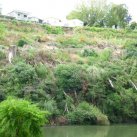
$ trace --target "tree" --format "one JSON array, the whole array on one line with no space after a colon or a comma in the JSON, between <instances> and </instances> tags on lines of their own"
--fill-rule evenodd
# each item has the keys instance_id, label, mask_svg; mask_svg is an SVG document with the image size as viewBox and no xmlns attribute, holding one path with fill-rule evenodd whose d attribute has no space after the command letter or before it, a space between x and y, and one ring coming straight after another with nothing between
<instances>
[{"instance_id":1,"label":"tree","mask_svg":"<svg viewBox=\"0 0 137 137\"><path fill-rule=\"evenodd\" d=\"M126 5L125 4L121 4L117 5L118 4L112 4L110 7L109 11L106 16L106 20L105 18L106 22L106 26L112 27L114 24L117 29L118 25L120 27L125 27L129 22L128 18L130 17L128 13L128 10Z\"/></svg>"},{"instance_id":2,"label":"tree","mask_svg":"<svg viewBox=\"0 0 137 137\"><path fill-rule=\"evenodd\" d=\"M42 111L34 105L29 102L25 100L18 99L12 98L11 97L6 100L0 103L0 136L3 137L39 137L42 135L41 132L41 126L47 122L47 118L45 116L49 115L47 111Z\"/></svg>"},{"instance_id":3,"label":"tree","mask_svg":"<svg viewBox=\"0 0 137 137\"><path fill-rule=\"evenodd\" d=\"M99 26L104 26L104 18L107 11L107 6L106 2L107 4L106 0L89 0L87 3L83 3L76 8L76 10L74 10L66 17L69 19L74 19L76 18L81 20L86 24L90 26L94 26L92 25Z\"/></svg>"},{"instance_id":4,"label":"tree","mask_svg":"<svg viewBox=\"0 0 137 137\"><path fill-rule=\"evenodd\" d=\"M130 24L130 28L133 30L135 30L137 27L137 22L133 22Z\"/></svg>"},{"instance_id":5,"label":"tree","mask_svg":"<svg viewBox=\"0 0 137 137\"><path fill-rule=\"evenodd\" d=\"M103 27L104 26L112 27L114 24L117 28L117 26L124 27L131 21L131 16L129 15L127 6L124 4L107 4L107 0L90 0L86 3L83 3L80 5L67 16L68 19L72 19L76 18L82 20L86 25L93 26Z\"/></svg>"}]
</instances>

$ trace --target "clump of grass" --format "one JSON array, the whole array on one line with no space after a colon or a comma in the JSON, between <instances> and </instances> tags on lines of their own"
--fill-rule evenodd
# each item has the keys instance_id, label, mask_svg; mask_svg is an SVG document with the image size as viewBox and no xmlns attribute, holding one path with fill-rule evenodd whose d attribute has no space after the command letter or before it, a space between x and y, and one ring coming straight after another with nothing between
<instances>
[{"instance_id":1,"label":"clump of grass","mask_svg":"<svg viewBox=\"0 0 137 137\"><path fill-rule=\"evenodd\" d=\"M74 34L72 35L64 35L57 37L57 41L61 47L68 47L77 48L81 48L87 45L92 45L96 44L96 40L95 42L92 38L88 38L86 35L78 34Z\"/></svg>"},{"instance_id":2,"label":"clump of grass","mask_svg":"<svg viewBox=\"0 0 137 137\"><path fill-rule=\"evenodd\" d=\"M6 57L6 56L5 52L1 49L0 50L0 60L7 58Z\"/></svg>"},{"instance_id":3,"label":"clump of grass","mask_svg":"<svg viewBox=\"0 0 137 137\"><path fill-rule=\"evenodd\" d=\"M125 58L126 56L126 58L135 57L136 59L137 55L137 40L132 40L134 41L127 41L125 45L124 46L126 50Z\"/></svg>"},{"instance_id":4,"label":"clump of grass","mask_svg":"<svg viewBox=\"0 0 137 137\"><path fill-rule=\"evenodd\" d=\"M0 39L3 39L6 33L6 26L2 23L0 23Z\"/></svg>"},{"instance_id":5,"label":"clump of grass","mask_svg":"<svg viewBox=\"0 0 137 137\"><path fill-rule=\"evenodd\" d=\"M22 39L20 39L17 43L18 48L19 47L22 47L26 44L28 44L26 40Z\"/></svg>"},{"instance_id":6,"label":"clump of grass","mask_svg":"<svg viewBox=\"0 0 137 137\"><path fill-rule=\"evenodd\" d=\"M84 49L81 54L81 56L85 57L92 56L97 57L99 55L94 51L96 50L90 49Z\"/></svg>"},{"instance_id":7,"label":"clump of grass","mask_svg":"<svg viewBox=\"0 0 137 137\"><path fill-rule=\"evenodd\" d=\"M46 25L43 25L44 30L45 29L48 34L63 34L64 32L62 27L58 27Z\"/></svg>"},{"instance_id":8,"label":"clump of grass","mask_svg":"<svg viewBox=\"0 0 137 137\"><path fill-rule=\"evenodd\" d=\"M70 59L70 55L66 52L65 51L57 50L55 54L56 54L56 58L58 62L68 62L72 59Z\"/></svg>"},{"instance_id":9,"label":"clump of grass","mask_svg":"<svg viewBox=\"0 0 137 137\"><path fill-rule=\"evenodd\" d=\"M36 68L36 72L38 76L38 77L43 78L45 78L46 77L48 73L48 69L47 66L41 63L40 63L34 68Z\"/></svg>"}]
</instances>

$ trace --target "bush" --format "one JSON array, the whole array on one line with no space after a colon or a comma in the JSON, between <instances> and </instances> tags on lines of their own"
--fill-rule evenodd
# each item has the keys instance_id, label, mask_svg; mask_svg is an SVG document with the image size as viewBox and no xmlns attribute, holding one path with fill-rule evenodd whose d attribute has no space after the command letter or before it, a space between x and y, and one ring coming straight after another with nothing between
<instances>
[{"instance_id":1,"label":"bush","mask_svg":"<svg viewBox=\"0 0 137 137\"><path fill-rule=\"evenodd\" d=\"M26 40L22 39L20 39L17 43L18 48L19 47L22 47L26 44L28 44Z\"/></svg>"},{"instance_id":2,"label":"bush","mask_svg":"<svg viewBox=\"0 0 137 137\"><path fill-rule=\"evenodd\" d=\"M10 98L9 98L1 103L0 104L0 136L3 137L39 137L42 135L41 132L41 126L45 124L46 121L47 123L47 119L45 116L49 115L47 111L42 111L34 105L27 101L18 99Z\"/></svg>"},{"instance_id":3,"label":"bush","mask_svg":"<svg viewBox=\"0 0 137 137\"><path fill-rule=\"evenodd\" d=\"M0 23L0 38L1 40L4 36L6 32L6 26L2 23Z\"/></svg>"},{"instance_id":4,"label":"bush","mask_svg":"<svg viewBox=\"0 0 137 137\"><path fill-rule=\"evenodd\" d=\"M38 77L43 78L45 78L48 73L48 69L47 66L41 63L39 63L36 67L36 72L38 76Z\"/></svg>"},{"instance_id":5,"label":"bush","mask_svg":"<svg viewBox=\"0 0 137 137\"><path fill-rule=\"evenodd\" d=\"M3 50L0 49L0 59L5 59L6 57L6 55Z\"/></svg>"},{"instance_id":6,"label":"bush","mask_svg":"<svg viewBox=\"0 0 137 137\"><path fill-rule=\"evenodd\" d=\"M65 91L68 92L74 92L74 91L78 92L82 90L83 85L84 81L86 78L86 76L84 70L80 65L72 64L67 64L65 65L58 65L55 69L55 75L57 79L57 85Z\"/></svg>"},{"instance_id":7,"label":"bush","mask_svg":"<svg viewBox=\"0 0 137 137\"><path fill-rule=\"evenodd\" d=\"M109 61L110 60L112 55L112 51L109 49L104 49L99 55L100 60L103 61Z\"/></svg>"},{"instance_id":8,"label":"bush","mask_svg":"<svg viewBox=\"0 0 137 137\"><path fill-rule=\"evenodd\" d=\"M96 50L84 49L82 52L82 56L85 57L91 56L96 57L99 55L94 51Z\"/></svg>"},{"instance_id":9,"label":"bush","mask_svg":"<svg viewBox=\"0 0 137 137\"><path fill-rule=\"evenodd\" d=\"M68 36L66 37L62 36L57 38L57 42L63 46L64 47L74 47L72 48L82 47L81 41L80 43L78 39L79 38L77 38L73 36Z\"/></svg>"},{"instance_id":10,"label":"bush","mask_svg":"<svg viewBox=\"0 0 137 137\"><path fill-rule=\"evenodd\" d=\"M95 43L92 39L87 37L86 35L79 34L76 34L72 35L64 36L60 36L57 38L57 42L62 46L67 47L80 48L86 45L88 45L95 44Z\"/></svg>"},{"instance_id":11,"label":"bush","mask_svg":"<svg viewBox=\"0 0 137 137\"><path fill-rule=\"evenodd\" d=\"M11 70L10 68L9 72L11 75L11 81L14 80L12 81L16 81L16 83L24 84L31 83L34 81L37 75L36 76L35 68L34 68L30 65L23 62L18 62L18 63L11 67Z\"/></svg>"},{"instance_id":12,"label":"bush","mask_svg":"<svg viewBox=\"0 0 137 137\"><path fill-rule=\"evenodd\" d=\"M43 109L49 112L50 112L50 116L51 118L49 119L53 118L59 114L59 111L57 107L56 101L54 100L50 97L50 96L45 99L46 100L40 101L39 106Z\"/></svg>"},{"instance_id":13,"label":"bush","mask_svg":"<svg viewBox=\"0 0 137 137\"><path fill-rule=\"evenodd\" d=\"M107 116L105 115L96 107L87 103L88 102L83 102L79 104L74 111L68 114L68 118L72 124L98 124L105 125L109 124L109 122Z\"/></svg>"},{"instance_id":14,"label":"bush","mask_svg":"<svg viewBox=\"0 0 137 137\"><path fill-rule=\"evenodd\" d=\"M127 41L127 43L125 44L126 52L125 58L126 56L126 58L135 57L136 59L137 55L137 41L135 40L131 41Z\"/></svg>"},{"instance_id":15,"label":"bush","mask_svg":"<svg viewBox=\"0 0 137 137\"><path fill-rule=\"evenodd\" d=\"M64 32L62 27L58 27L46 25L43 25L44 30L45 29L48 34L63 34Z\"/></svg>"},{"instance_id":16,"label":"bush","mask_svg":"<svg viewBox=\"0 0 137 137\"><path fill-rule=\"evenodd\" d=\"M133 30L137 29L137 22L133 22L130 24L130 28Z\"/></svg>"}]
</instances>

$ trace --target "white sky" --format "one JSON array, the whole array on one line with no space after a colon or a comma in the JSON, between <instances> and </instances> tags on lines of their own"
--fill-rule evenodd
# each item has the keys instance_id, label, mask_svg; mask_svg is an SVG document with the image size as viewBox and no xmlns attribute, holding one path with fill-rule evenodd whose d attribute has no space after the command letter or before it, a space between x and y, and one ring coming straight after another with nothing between
<instances>
[{"instance_id":1,"label":"white sky","mask_svg":"<svg viewBox=\"0 0 137 137\"><path fill-rule=\"evenodd\" d=\"M52 17L65 18L68 13L74 9L78 3L79 3L83 0L0 0L0 4L2 5L2 9L3 7L2 13L5 14L13 10L20 10L29 12L36 16L43 18ZM109 1L120 4L120 3L124 3L128 6L130 14L132 15L133 19L133 20L137 21L137 0L107 0Z\"/></svg>"}]
</instances>

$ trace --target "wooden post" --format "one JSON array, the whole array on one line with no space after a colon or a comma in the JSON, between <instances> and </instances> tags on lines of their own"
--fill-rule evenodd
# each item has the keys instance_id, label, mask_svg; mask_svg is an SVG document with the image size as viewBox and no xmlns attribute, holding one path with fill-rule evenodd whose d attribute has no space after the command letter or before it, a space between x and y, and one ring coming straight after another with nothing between
<instances>
[{"instance_id":1,"label":"wooden post","mask_svg":"<svg viewBox=\"0 0 137 137\"><path fill-rule=\"evenodd\" d=\"M16 45L11 45L9 48L8 53L8 57L9 63L12 63L12 59L16 56L17 49Z\"/></svg>"}]
</instances>

